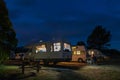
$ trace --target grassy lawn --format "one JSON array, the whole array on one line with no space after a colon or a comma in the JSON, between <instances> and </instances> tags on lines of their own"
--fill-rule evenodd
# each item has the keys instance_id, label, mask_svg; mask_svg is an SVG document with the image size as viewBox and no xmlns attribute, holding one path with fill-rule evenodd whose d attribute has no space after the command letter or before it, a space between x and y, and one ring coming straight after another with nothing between
<instances>
[{"instance_id":1,"label":"grassy lawn","mask_svg":"<svg viewBox=\"0 0 120 80\"><path fill-rule=\"evenodd\" d=\"M82 68L78 71L75 71L78 73L88 78L88 80L120 80L119 74L120 76L120 70L119 66L105 65L107 66L86 66Z\"/></svg>"},{"instance_id":2,"label":"grassy lawn","mask_svg":"<svg viewBox=\"0 0 120 80\"><path fill-rule=\"evenodd\" d=\"M21 74L21 71L18 66L7 66L1 65L0 68L0 80L120 80L120 70L119 66L107 65L99 65L85 66L77 70L53 70L42 67L39 73L36 73L36 71L32 69L27 69L25 72L25 74Z\"/></svg>"}]
</instances>

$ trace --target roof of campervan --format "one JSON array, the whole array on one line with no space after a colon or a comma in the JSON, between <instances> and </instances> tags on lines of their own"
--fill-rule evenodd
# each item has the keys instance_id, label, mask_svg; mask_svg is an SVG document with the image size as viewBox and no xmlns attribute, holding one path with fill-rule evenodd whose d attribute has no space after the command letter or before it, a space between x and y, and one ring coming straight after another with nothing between
<instances>
[{"instance_id":1,"label":"roof of campervan","mask_svg":"<svg viewBox=\"0 0 120 80\"><path fill-rule=\"evenodd\" d=\"M31 48L36 45L41 44L49 43L53 43L62 42L60 43L64 42L67 43L71 45L70 42L63 40L65 41L61 40L56 40L48 41L44 41L40 40L39 42L31 43L24 46L26 48Z\"/></svg>"}]
</instances>

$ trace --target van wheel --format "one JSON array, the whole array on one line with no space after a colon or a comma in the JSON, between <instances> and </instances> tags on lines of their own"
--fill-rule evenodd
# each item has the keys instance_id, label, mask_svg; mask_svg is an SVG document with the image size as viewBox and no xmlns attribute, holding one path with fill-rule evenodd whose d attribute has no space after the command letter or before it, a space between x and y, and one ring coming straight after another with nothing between
<instances>
[{"instance_id":1,"label":"van wheel","mask_svg":"<svg viewBox=\"0 0 120 80\"><path fill-rule=\"evenodd\" d=\"M83 60L82 58L78 58L78 62L80 63L84 61Z\"/></svg>"}]
</instances>

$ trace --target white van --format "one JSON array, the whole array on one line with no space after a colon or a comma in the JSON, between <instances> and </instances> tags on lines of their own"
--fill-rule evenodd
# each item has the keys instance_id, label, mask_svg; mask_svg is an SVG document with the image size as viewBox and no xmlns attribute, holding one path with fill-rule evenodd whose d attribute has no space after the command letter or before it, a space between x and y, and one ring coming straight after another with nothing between
<instances>
[{"instance_id":1,"label":"white van","mask_svg":"<svg viewBox=\"0 0 120 80\"><path fill-rule=\"evenodd\" d=\"M46 65L50 63L48 62L53 62L55 64L59 62L67 61L71 61L72 57L72 53L71 44L67 42L61 41L56 41L52 42L40 42L33 45L32 50L32 51L25 54L25 59L37 60L45 62L43 63L46 64Z\"/></svg>"}]
</instances>

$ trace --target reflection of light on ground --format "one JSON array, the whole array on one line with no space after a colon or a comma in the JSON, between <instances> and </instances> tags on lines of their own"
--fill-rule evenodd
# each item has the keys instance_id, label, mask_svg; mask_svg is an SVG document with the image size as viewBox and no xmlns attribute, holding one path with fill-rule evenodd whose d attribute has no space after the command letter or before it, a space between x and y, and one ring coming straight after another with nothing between
<instances>
[{"instance_id":1,"label":"reflection of light on ground","mask_svg":"<svg viewBox=\"0 0 120 80\"><path fill-rule=\"evenodd\" d=\"M68 71L73 69L62 68L58 68L50 67L42 67L41 70L49 70L58 71L56 70L64 71Z\"/></svg>"},{"instance_id":2,"label":"reflection of light on ground","mask_svg":"<svg viewBox=\"0 0 120 80\"><path fill-rule=\"evenodd\" d=\"M81 69L99 69L100 67L101 66L92 65L90 66L85 66Z\"/></svg>"},{"instance_id":3,"label":"reflection of light on ground","mask_svg":"<svg viewBox=\"0 0 120 80\"><path fill-rule=\"evenodd\" d=\"M94 69L98 70L97 69L107 70L111 70L120 71L120 66L107 65L91 65L89 66L85 66L80 69L83 70Z\"/></svg>"},{"instance_id":4,"label":"reflection of light on ground","mask_svg":"<svg viewBox=\"0 0 120 80\"><path fill-rule=\"evenodd\" d=\"M79 66L77 67L84 66L87 64L85 63L73 62L61 62L56 65L58 65L71 66L77 66L75 67Z\"/></svg>"}]
</instances>

